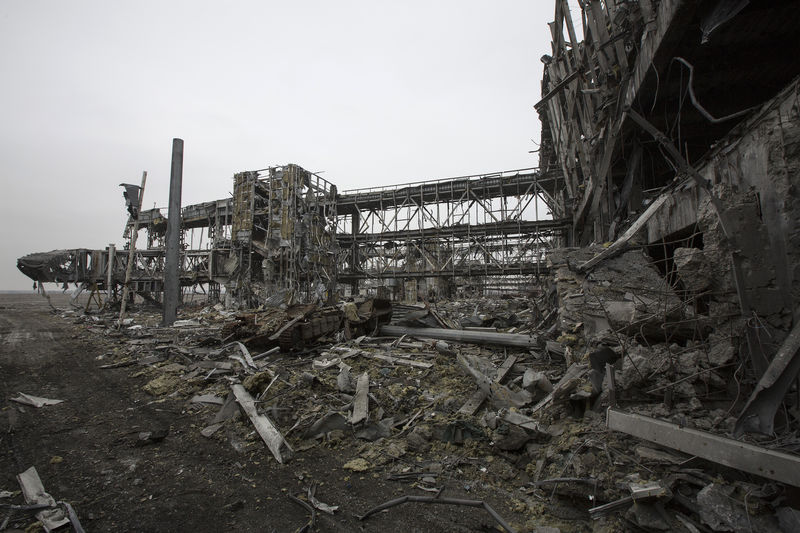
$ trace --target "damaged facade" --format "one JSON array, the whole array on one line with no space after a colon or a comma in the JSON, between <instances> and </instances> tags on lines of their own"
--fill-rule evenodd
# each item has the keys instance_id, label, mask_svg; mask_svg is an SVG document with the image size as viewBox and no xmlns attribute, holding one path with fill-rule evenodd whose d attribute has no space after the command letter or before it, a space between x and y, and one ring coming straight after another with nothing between
<instances>
[{"instance_id":1,"label":"damaged facade","mask_svg":"<svg viewBox=\"0 0 800 533\"><path fill-rule=\"evenodd\" d=\"M330 183L294 164L234 175L233 198L182 208L182 286L206 288L212 304L222 298L249 311L237 313L219 303L187 314L179 345L168 346L156 362L166 364L171 351L194 358L165 388L147 394L219 394L218 403L238 401L279 463L318 444L351 440L366 441L343 468L354 472L383 471L389 479L431 491L445 467L460 467L495 487L507 487L528 530L546 526L551 512L565 531L795 531L800 522L800 69L794 54L800 12L792 1L556 0L551 52L543 57L542 99L536 105L542 126L539 168L340 192ZM36 280L83 283L110 292L123 283L127 255L113 250L70 250L31 255L18 260L19 270ZM162 290L165 219L158 209L138 215L148 244L136 251L131 288L143 296L158 300ZM123 360L108 364L150 363L135 337ZM405 454L433 454L438 471L428 472L424 463L403 466ZM153 343L179 343L173 334L153 329ZM505 530L515 530L483 501L462 505L483 506ZM230 419L217 420L202 430L210 437ZM120 326L92 319L94 329Z\"/></svg>"}]
</instances>

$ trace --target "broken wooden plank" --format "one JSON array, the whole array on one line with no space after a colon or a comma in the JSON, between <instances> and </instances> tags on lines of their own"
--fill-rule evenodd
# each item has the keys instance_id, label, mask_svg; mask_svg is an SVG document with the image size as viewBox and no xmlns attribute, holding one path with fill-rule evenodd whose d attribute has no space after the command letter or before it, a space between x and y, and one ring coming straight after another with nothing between
<instances>
[{"instance_id":1,"label":"broken wooden plank","mask_svg":"<svg viewBox=\"0 0 800 533\"><path fill-rule=\"evenodd\" d=\"M283 436L266 415L259 414L256 408L255 403L253 398L241 384L233 384L232 391L237 401L248 416L259 434L262 438L272 453L276 460L280 463L284 462L281 452L281 448L285 445L288 450L293 451Z\"/></svg>"},{"instance_id":2,"label":"broken wooden plank","mask_svg":"<svg viewBox=\"0 0 800 533\"><path fill-rule=\"evenodd\" d=\"M569 84L580 76L580 70L575 70L565 78L556 84L546 95L542 97L540 101L533 105L537 111L541 112L544 105L552 98L566 88Z\"/></svg>"},{"instance_id":3,"label":"broken wooden plank","mask_svg":"<svg viewBox=\"0 0 800 533\"><path fill-rule=\"evenodd\" d=\"M362 353L361 355L395 364L399 364L419 368L427 369L433 367L432 363L418 361L411 359L385 355L381 354L372 354Z\"/></svg>"},{"instance_id":4,"label":"broken wooden plank","mask_svg":"<svg viewBox=\"0 0 800 533\"><path fill-rule=\"evenodd\" d=\"M465 415L472 416L476 413L487 396L485 392L479 389L475 392L465 404L460 408L458 412ZM510 370L517 360L517 356L510 354L499 368L495 379L500 384L506 375Z\"/></svg>"},{"instance_id":5,"label":"broken wooden plank","mask_svg":"<svg viewBox=\"0 0 800 533\"><path fill-rule=\"evenodd\" d=\"M368 413L369 391L369 377L367 372L360 375L357 381L355 396L353 402L353 411L349 421L352 424L357 424L367 419Z\"/></svg>"},{"instance_id":6,"label":"broken wooden plank","mask_svg":"<svg viewBox=\"0 0 800 533\"><path fill-rule=\"evenodd\" d=\"M200 432L203 437L209 438L220 428L225 424L221 423L215 423L217 424L212 424L206 427Z\"/></svg>"},{"instance_id":7,"label":"broken wooden plank","mask_svg":"<svg viewBox=\"0 0 800 533\"><path fill-rule=\"evenodd\" d=\"M211 369L222 370L232 370L232 363L225 361L218 361L207 360L203 361L199 361L191 366L194 368Z\"/></svg>"},{"instance_id":8,"label":"broken wooden plank","mask_svg":"<svg viewBox=\"0 0 800 533\"><path fill-rule=\"evenodd\" d=\"M800 487L800 458L795 456L727 438L640 415L609 408L607 412L607 427L645 440L739 470L798 487Z\"/></svg>"},{"instance_id":9,"label":"broken wooden plank","mask_svg":"<svg viewBox=\"0 0 800 533\"><path fill-rule=\"evenodd\" d=\"M649 220L662 206L670 197L670 194L664 193L656 199L628 229L623 235L601 253L577 267L577 272L584 272L601 262L617 255L625 250L630 239L640 230L644 227Z\"/></svg>"},{"instance_id":10,"label":"broken wooden plank","mask_svg":"<svg viewBox=\"0 0 800 533\"><path fill-rule=\"evenodd\" d=\"M101 369L113 369L136 365L137 361L133 359L127 359L127 360L106 364L99 367Z\"/></svg>"},{"instance_id":11,"label":"broken wooden plank","mask_svg":"<svg viewBox=\"0 0 800 533\"><path fill-rule=\"evenodd\" d=\"M304 319L307 313L302 314L297 316L289 321L282 327L272 335L267 340L273 341L278 340L281 334L300 320Z\"/></svg>"},{"instance_id":12,"label":"broken wooden plank","mask_svg":"<svg viewBox=\"0 0 800 533\"><path fill-rule=\"evenodd\" d=\"M53 509L47 509L36 513L36 517L42 524L44 528L48 533L53 530L70 523L63 510L56 507L56 501L51 495L47 493L34 466L16 476L26 503L31 504L40 504L53 506Z\"/></svg>"}]
</instances>

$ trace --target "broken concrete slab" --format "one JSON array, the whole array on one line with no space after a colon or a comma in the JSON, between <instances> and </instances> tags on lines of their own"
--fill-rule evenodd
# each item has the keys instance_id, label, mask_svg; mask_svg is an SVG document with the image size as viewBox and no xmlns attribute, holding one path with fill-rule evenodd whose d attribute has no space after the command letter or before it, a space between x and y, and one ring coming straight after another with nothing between
<instances>
[{"instance_id":1,"label":"broken concrete slab","mask_svg":"<svg viewBox=\"0 0 800 533\"><path fill-rule=\"evenodd\" d=\"M750 520L747 514L744 504L732 498L734 487L730 486L722 486L712 482L698 493L696 499L698 511L703 522L715 531L745 531L749 529Z\"/></svg>"},{"instance_id":2,"label":"broken concrete slab","mask_svg":"<svg viewBox=\"0 0 800 533\"><path fill-rule=\"evenodd\" d=\"M336 383L337 388L340 392L351 393L354 389L354 385L351 373L351 367L345 363L341 362L339 365L340 370L337 376Z\"/></svg>"},{"instance_id":3,"label":"broken concrete slab","mask_svg":"<svg viewBox=\"0 0 800 533\"><path fill-rule=\"evenodd\" d=\"M456 330L436 328L414 328L398 326L381 326L379 333L383 335L398 337L408 335L424 339L437 339L455 342L523 348L536 348L540 346L541 342L539 337L528 335L474 331Z\"/></svg>"},{"instance_id":4,"label":"broken concrete slab","mask_svg":"<svg viewBox=\"0 0 800 533\"><path fill-rule=\"evenodd\" d=\"M337 412L330 412L317 420L307 429L303 435L303 439L313 439L327 434L333 431L343 431L349 428L347 420L343 415Z\"/></svg>"},{"instance_id":5,"label":"broken concrete slab","mask_svg":"<svg viewBox=\"0 0 800 533\"><path fill-rule=\"evenodd\" d=\"M678 247L673 252L673 260L676 269L685 289L694 292L701 292L707 290L711 285L714 278L714 273L712 267L705 257L704 250L697 248Z\"/></svg>"},{"instance_id":6,"label":"broken concrete slab","mask_svg":"<svg viewBox=\"0 0 800 533\"><path fill-rule=\"evenodd\" d=\"M472 416L476 413L487 397L488 395L484 388L479 388L459 410L459 413ZM517 360L517 356L513 355L509 355L503 363L497 370L494 376L494 380L498 383L502 382Z\"/></svg>"},{"instance_id":7,"label":"broken concrete slab","mask_svg":"<svg viewBox=\"0 0 800 533\"><path fill-rule=\"evenodd\" d=\"M30 395L20 392L17 397L11 398L10 400L21 404L39 408L46 406L56 405L61 403L65 400L46 398Z\"/></svg>"},{"instance_id":8,"label":"broken concrete slab","mask_svg":"<svg viewBox=\"0 0 800 533\"><path fill-rule=\"evenodd\" d=\"M609 408L607 412L607 427L640 438L730 467L795 486L800 488L800 457L761 447L644 416Z\"/></svg>"},{"instance_id":9,"label":"broken concrete slab","mask_svg":"<svg viewBox=\"0 0 800 533\"><path fill-rule=\"evenodd\" d=\"M208 404L223 405L225 402L225 398L220 397L213 394L204 394L200 395L197 395L191 398L190 403L201 403Z\"/></svg>"},{"instance_id":10,"label":"broken concrete slab","mask_svg":"<svg viewBox=\"0 0 800 533\"><path fill-rule=\"evenodd\" d=\"M353 402L353 410L349 422L354 425L355 425L367 419L369 409L368 405L369 401L369 376L367 372L363 372L357 380L355 396Z\"/></svg>"},{"instance_id":11,"label":"broken concrete slab","mask_svg":"<svg viewBox=\"0 0 800 533\"><path fill-rule=\"evenodd\" d=\"M588 337L605 330L636 333L663 339L665 335L664 323L679 320L685 311L683 302L666 280L642 251L633 250L599 264L591 272L583 273L573 270L571 266L589 255L599 247L587 249L573 249L557 250L548 256L548 262L556 271L555 278L559 303L559 329L564 332L574 332L581 328L584 336Z\"/></svg>"},{"instance_id":12,"label":"broken concrete slab","mask_svg":"<svg viewBox=\"0 0 800 533\"><path fill-rule=\"evenodd\" d=\"M232 391L237 401L250 419L259 434L267 445L276 460L280 463L284 463L283 450L284 446L289 452L293 452L288 443L269 418L265 415L258 413L253 397L247 392L243 385L236 384L232 386Z\"/></svg>"},{"instance_id":13,"label":"broken concrete slab","mask_svg":"<svg viewBox=\"0 0 800 533\"><path fill-rule=\"evenodd\" d=\"M467 374L472 377L486 398L497 408L512 407L521 407L531 402L532 396L526 390L515 391L504 385L500 384L497 380L490 377L484 372L489 372L496 377L497 371L489 361L469 353L460 353L457 357L457 361Z\"/></svg>"},{"instance_id":14,"label":"broken concrete slab","mask_svg":"<svg viewBox=\"0 0 800 533\"><path fill-rule=\"evenodd\" d=\"M37 512L36 516L42 524L44 528L48 533L71 522L63 510L56 507L56 502L54 498L46 492L36 469L33 466L16 476L26 502L29 504L44 504L53 506L54 508Z\"/></svg>"}]
</instances>

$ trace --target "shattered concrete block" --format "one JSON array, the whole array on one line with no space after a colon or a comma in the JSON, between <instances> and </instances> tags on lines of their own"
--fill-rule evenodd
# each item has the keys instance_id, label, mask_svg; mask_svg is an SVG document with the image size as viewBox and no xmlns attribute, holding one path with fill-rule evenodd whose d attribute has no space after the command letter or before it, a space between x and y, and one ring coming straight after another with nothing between
<instances>
[{"instance_id":1,"label":"shattered concrete block","mask_svg":"<svg viewBox=\"0 0 800 533\"><path fill-rule=\"evenodd\" d=\"M744 506L738 504L731 496L734 490L734 486L722 486L713 482L701 490L697 495L698 511L703 522L716 531L748 531L748 518Z\"/></svg>"},{"instance_id":2,"label":"shattered concrete block","mask_svg":"<svg viewBox=\"0 0 800 533\"><path fill-rule=\"evenodd\" d=\"M800 511L797 510L790 507L781 507L776 512L776 516L778 520L780 529L784 533L800 531Z\"/></svg>"},{"instance_id":3,"label":"shattered concrete block","mask_svg":"<svg viewBox=\"0 0 800 533\"><path fill-rule=\"evenodd\" d=\"M737 353L733 341L730 337L711 333L708 339L709 344L708 361L712 367L724 365L732 361Z\"/></svg>"},{"instance_id":4,"label":"shattered concrete block","mask_svg":"<svg viewBox=\"0 0 800 533\"><path fill-rule=\"evenodd\" d=\"M339 374L337 376L337 389L341 392L350 393L355 390L355 386L354 381L351 375L351 367L342 362L339 366L340 370Z\"/></svg>"},{"instance_id":5,"label":"shattered concrete block","mask_svg":"<svg viewBox=\"0 0 800 533\"><path fill-rule=\"evenodd\" d=\"M394 418L388 418L378 422L373 422L369 423L355 434L356 438L372 442L382 438L387 438L391 436L391 430L394 422Z\"/></svg>"},{"instance_id":6,"label":"shattered concrete block","mask_svg":"<svg viewBox=\"0 0 800 533\"><path fill-rule=\"evenodd\" d=\"M522 383L522 388L531 392L537 389L547 393L551 392L553 389L553 385L543 372L538 372L529 368L524 371Z\"/></svg>"},{"instance_id":7,"label":"shattered concrete block","mask_svg":"<svg viewBox=\"0 0 800 533\"><path fill-rule=\"evenodd\" d=\"M562 331L575 331L578 325L583 325L583 334L589 337L598 332L609 329L624 331L629 328L637 333L643 332L664 336L662 326L665 321L679 319L684 311L682 302L669 283L641 251L633 250L601 263L588 273L579 273L564 265L574 265L583 263L601 250L597 247L587 249L563 250L547 260L556 268L556 282L559 304L559 326Z\"/></svg>"},{"instance_id":8,"label":"shattered concrete block","mask_svg":"<svg viewBox=\"0 0 800 533\"><path fill-rule=\"evenodd\" d=\"M686 290L694 292L701 292L709 288L714 278L714 274L711 266L706 259L704 251L698 248L689 248L681 247L674 250L673 260L679 276Z\"/></svg>"},{"instance_id":9,"label":"shattered concrete block","mask_svg":"<svg viewBox=\"0 0 800 533\"><path fill-rule=\"evenodd\" d=\"M679 372L686 375L690 375L697 372L698 363L704 356L702 353L696 350L679 353L677 357L677 364Z\"/></svg>"},{"instance_id":10,"label":"shattered concrete block","mask_svg":"<svg viewBox=\"0 0 800 533\"><path fill-rule=\"evenodd\" d=\"M627 351L627 355L623 358L622 365L622 370L617 380L617 384L621 389L626 390L645 382L647 378L652 371L652 360L658 356L652 351L640 346L635 346Z\"/></svg>"},{"instance_id":11,"label":"shattered concrete block","mask_svg":"<svg viewBox=\"0 0 800 533\"><path fill-rule=\"evenodd\" d=\"M450 423L444 424L437 424L432 429L432 436L438 440L461 445L470 440L485 440L486 436L482 429L474 424L464 420L457 420Z\"/></svg>"},{"instance_id":12,"label":"shattered concrete block","mask_svg":"<svg viewBox=\"0 0 800 533\"><path fill-rule=\"evenodd\" d=\"M432 438L432 432L430 427L426 425L420 425L415 427L406 439L409 449L416 452L427 452L431 447L430 441Z\"/></svg>"},{"instance_id":13,"label":"shattered concrete block","mask_svg":"<svg viewBox=\"0 0 800 533\"><path fill-rule=\"evenodd\" d=\"M630 520L646 530L650 530L667 531L671 529L671 526L656 506L645 502L636 502L630 507L626 513Z\"/></svg>"},{"instance_id":14,"label":"shattered concrete block","mask_svg":"<svg viewBox=\"0 0 800 533\"><path fill-rule=\"evenodd\" d=\"M348 424L346 418L338 412L329 412L317 420L309 427L303 435L304 439L316 438L327 434L334 431L341 431L348 428Z\"/></svg>"},{"instance_id":15,"label":"shattered concrete block","mask_svg":"<svg viewBox=\"0 0 800 533\"><path fill-rule=\"evenodd\" d=\"M495 433L497 433L494 444L498 449L505 451L516 451L520 449L524 446L531 440L531 436L524 429L513 425L503 427L506 429L505 434L501 435L499 430Z\"/></svg>"}]
</instances>

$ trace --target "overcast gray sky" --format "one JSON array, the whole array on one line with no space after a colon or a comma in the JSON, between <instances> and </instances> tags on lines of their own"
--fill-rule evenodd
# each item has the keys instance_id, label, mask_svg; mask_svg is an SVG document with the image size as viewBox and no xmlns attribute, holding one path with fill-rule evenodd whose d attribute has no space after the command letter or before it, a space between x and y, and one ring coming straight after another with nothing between
<instances>
[{"instance_id":1,"label":"overcast gray sky","mask_svg":"<svg viewBox=\"0 0 800 533\"><path fill-rule=\"evenodd\" d=\"M32 283L16 270L16 259L28 253L63 248L104 248L110 241L121 245L126 214L119 182L139 183L142 170L149 171L144 206L167 205L172 137L185 140L183 205L227 197L234 172L293 162L317 172L343 189L534 166L539 127L533 105L540 96L541 55L549 52L549 22L553 16L553 2L542 0L377 2L373 1L208 1L4 0L0 4L0 111L1 212L0 289L28 289Z\"/></svg>"}]
</instances>

